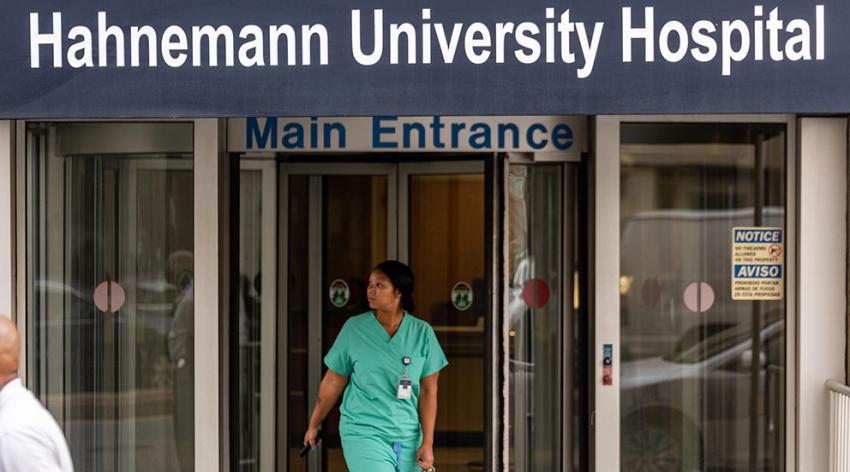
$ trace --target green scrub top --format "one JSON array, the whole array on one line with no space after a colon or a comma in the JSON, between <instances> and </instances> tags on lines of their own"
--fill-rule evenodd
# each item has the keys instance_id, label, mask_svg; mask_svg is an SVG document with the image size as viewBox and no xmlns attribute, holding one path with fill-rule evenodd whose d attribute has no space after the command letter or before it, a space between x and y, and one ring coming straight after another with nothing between
<instances>
[{"instance_id":1,"label":"green scrub top","mask_svg":"<svg viewBox=\"0 0 850 472\"><path fill-rule=\"evenodd\" d=\"M396 334L391 337L370 310L347 320L324 360L326 366L338 374L349 378L341 406L340 434L349 438L362 437L377 437L389 441L415 441L420 435L418 404L420 389L420 379L432 375L445 367L448 363L431 325L405 312ZM397 385L404 371L403 357L409 357L408 375L412 382L412 395L410 399L397 399Z\"/></svg>"}]
</instances>

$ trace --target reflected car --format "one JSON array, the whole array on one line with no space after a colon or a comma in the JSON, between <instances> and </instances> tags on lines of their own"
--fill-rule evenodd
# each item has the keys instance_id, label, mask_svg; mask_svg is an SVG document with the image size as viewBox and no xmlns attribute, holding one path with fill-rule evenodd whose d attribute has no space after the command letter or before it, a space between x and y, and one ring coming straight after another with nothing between
<instances>
[{"instance_id":1,"label":"reflected car","mask_svg":"<svg viewBox=\"0 0 850 472\"><path fill-rule=\"evenodd\" d=\"M142 329L150 330L160 335L167 335L170 327L174 309L174 301L178 296L178 290L172 285L167 282L158 280L140 280L134 285L136 295L135 312L132 317ZM101 313L94 305L94 288L87 290L56 281L48 280L36 280L34 286L34 294L36 298L43 297L48 300L53 300L68 313L67 317L58 319L51 316L51 323L59 321L67 325L91 325L96 319L84 315L88 314ZM133 286L134 282L121 283L125 287ZM119 316L117 321L123 322L128 316ZM124 306L123 311L131 310L129 306ZM122 311L115 313L120 315Z\"/></svg>"},{"instance_id":2,"label":"reflected car","mask_svg":"<svg viewBox=\"0 0 850 472\"><path fill-rule=\"evenodd\" d=\"M760 331L761 349L757 360L753 358L751 325L747 323L709 323L691 328L681 337L670 354L624 362L621 371L621 458L623 469L631 472L648 471L690 471L694 470L737 471L751 470L752 447L756 448L757 470L773 470L784 457L783 419L784 405L784 320L768 322ZM758 381L757 408L752 410L752 388L754 371ZM755 415L758 435L755 443L750 442L751 413Z\"/></svg>"},{"instance_id":3,"label":"reflected car","mask_svg":"<svg viewBox=\"0 0 850 472\"><path fill-rule=\"evenodd\" d=\"M127 281L121 285L134 288L134 305L129 303L109 318L95 306L93 296L94 288L82 288L54 280L35 280L33 291L34 302L33 306L36 312L43 310L47 313L32 320L36 329L46 330L48 336L62 336L67 349L75 350L77 356L76 361L88 366L98 365L104 355L119 356L126 360L132 358L138 375L137 383L126 388L151 388L170 384L169 361L167 350L167 340L172 328L173 315L178 292L174 286L163 281L153 280ZM99 388L92 383L96 380L81 374L68 384L69 391L87 391L92 388ZM133 352L124 351L129 345L133 347Z\"/></svg>"}]
</instances>

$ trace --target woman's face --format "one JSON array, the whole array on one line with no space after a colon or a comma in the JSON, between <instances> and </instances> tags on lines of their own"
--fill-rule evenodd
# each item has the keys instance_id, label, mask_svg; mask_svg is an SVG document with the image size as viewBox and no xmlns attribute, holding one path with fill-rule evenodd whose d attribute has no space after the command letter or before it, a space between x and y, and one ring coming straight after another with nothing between
<instances>
[{"instance_id":1,"label":"woman's face","mask_svg":"<svg viewBox=\"0 0 850 472\"><path fill-rule=\"evenodd\" d=\"M389 278L383 272L375 270L370 273L367 291L367 296L369 307L374 310L391 311L395 311L399 309L401 298L401 294L392 284Z\"/></svg>"}]
</instances>

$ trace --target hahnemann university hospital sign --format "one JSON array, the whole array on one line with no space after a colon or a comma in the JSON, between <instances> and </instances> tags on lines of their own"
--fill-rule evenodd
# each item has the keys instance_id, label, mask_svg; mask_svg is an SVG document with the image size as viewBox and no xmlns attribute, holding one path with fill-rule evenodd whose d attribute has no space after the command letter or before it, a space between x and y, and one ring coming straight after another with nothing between
<instances>
[{"instance_id":1,"label":"hahnemann university hospital sign","mask_svg":"<svg viewBox=\"0 0 850 472\"><path fill-rule=\"evenodd\" d=\"M0 53L0 117L284 116L397 114L402 115L673 113L739 112L837 112L850 110L850 94L830 94L850 82L849 4L845 2L694 2L660 1L623 6L620 2L517 2L501 1L386 3L370 1L356 3L247 1L242 3L159 0L143 7L130 1L32 2L9 5L2 19L5 43Z\"/></svg>"}]
</instances>

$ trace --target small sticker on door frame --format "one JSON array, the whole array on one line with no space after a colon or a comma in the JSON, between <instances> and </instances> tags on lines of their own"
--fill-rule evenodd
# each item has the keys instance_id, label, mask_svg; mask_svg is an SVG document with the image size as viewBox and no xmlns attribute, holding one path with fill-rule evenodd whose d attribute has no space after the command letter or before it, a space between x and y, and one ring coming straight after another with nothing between
<instances>
[{"instance_id":1,"label":"small sticker on door frame","mask_svg":"<svg viewBox=\"0 0 850 472\"><path fill-rule=\"evenodd\" d=\"M466 311L472 306L474 298L472 288L468 283L462 281L457 283L452 287L451 294L451 302L455 309L462 311Z\"/></svg>"},{"instance_id":2,"label":"small sticker on door frame","mask_svg":"<svg viewBox=\"0 0 850 472\"><path fill-rule=\"evenodd\" d=\"M328 295L330 303L337 308L341 308L346 306L350 300L350 289L348 284L342 279L336 279L330 283Z\"/></svg>"}]
</instances>

